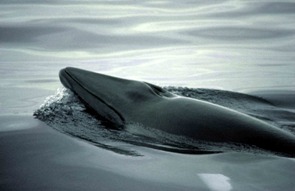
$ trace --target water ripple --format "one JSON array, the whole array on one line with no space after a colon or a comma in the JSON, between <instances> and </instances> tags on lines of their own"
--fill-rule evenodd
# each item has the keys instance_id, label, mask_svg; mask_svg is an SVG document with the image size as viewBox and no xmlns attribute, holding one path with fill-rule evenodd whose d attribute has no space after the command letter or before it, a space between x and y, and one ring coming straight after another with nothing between
<instances>
[{"instance_id":1,"label":"water ripple","mask_svg":"<svg viewBox=\"0 0 295 191\"><path fill-rule=\"evenodd\" d=\"M249 73L253 82L239 86L248 86L248 84L259 84L260 87L265 85L291 87L294 83L295 24L295 3L288 0L277 2L269 0L263 0L256 2L249 0L242 1L226 0L203 1L185 0L181 1L167 0L145 0L141 1L127 0L98 1L94 0L81 1L77 0L73 1L65 0L59 1L13 0L0 2L0 62L6 63L17 62L36 62L49 60L57 62L86 62L90 60L99 63L107 62L113 73L119 76L123 73L133 77L138 78L143 75L150 79L155 79L154 74L161 76L170 76L166 70L168 68L175 73L170 75L174 78L186 76L181 83L172 85L184 85L188 84L194 87L236 86L237 82L249 81ZM169 84L173 79L165 77L165 84ZM193 78L189 76L198 76L209 77L207 79ZM232 81L232 76L238 76L240 80ZM273 75L273 71L279 71L282 75ZM140 76L133 76L139 72ZM231 75L225 78L230 71ZM206 71L210 71L210 77Z\"/></svg>"}]
</instances>

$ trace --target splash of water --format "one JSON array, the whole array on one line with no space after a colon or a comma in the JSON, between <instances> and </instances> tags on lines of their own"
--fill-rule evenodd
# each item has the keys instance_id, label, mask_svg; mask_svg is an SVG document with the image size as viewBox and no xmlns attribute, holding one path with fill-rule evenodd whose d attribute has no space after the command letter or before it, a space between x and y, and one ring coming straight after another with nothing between
<instances>
[{"instance_id":1,"label":"splash of water","mask_svg":"<svg viewBox=\"0 0 295 191\"><path fill-rule=\"evenodd\" d=\"M134 123L126 124L123 130L114 128L97 115L90 112L76 95L70 90L63 88L59 88L55 95L49 96L40 107L39 109L34 112L34 116L60 132L64 133L89 142L97 146L125 155L140 156L140 152L136 151L131 145L143 146L157 149L167 151L180 153L195 154L213 153L230 150L239 150L256 152L256 148L232 144L220 144L196 141L187 137L171 134L159 130L146 127L141 124ZM207 101L227 107L257 117L273 124L278 123L269 115L263 115L265 110L270 110L275 108L271 103L261 98L248 95L226 91L202 89L195 89L179 87L165 87L165 89L175 94L183 96Z\"/></svg>"}]
</instances>

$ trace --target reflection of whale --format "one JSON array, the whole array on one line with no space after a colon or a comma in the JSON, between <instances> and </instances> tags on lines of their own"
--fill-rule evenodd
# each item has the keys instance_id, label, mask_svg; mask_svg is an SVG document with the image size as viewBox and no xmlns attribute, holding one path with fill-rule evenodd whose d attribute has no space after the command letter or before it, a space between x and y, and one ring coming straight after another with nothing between
<instances>
[{"instance_id":1,"label":"reflection of whale","mask_svg":"<svg viewBox=\"0 0 295 191\"><path fill-rule=\"evenodd\" d=\"M266 150L283 154L289 156L295 156L295 135L265 123L257 119L236 111L221 106L198 100L177 96L164 90L157 86L148 83L117 78L75 68L65 68L60 71L60 80L65 87L70 89L74 92L90 107L102 117L115 125L122 126L127 123L139 123L145 126L158 129L173 134L185 136L197 140L221 143L233 143L257 147Z\"/></svg>"}]
</instances>

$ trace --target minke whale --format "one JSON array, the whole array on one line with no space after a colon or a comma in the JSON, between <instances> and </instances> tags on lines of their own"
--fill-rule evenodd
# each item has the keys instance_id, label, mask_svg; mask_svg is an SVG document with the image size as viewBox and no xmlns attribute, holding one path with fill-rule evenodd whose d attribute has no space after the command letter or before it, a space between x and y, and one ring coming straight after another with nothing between
<instances>
[{"instance_id":1,"label":"minke whale","mask_svg":"<svg viewBox=\"0 0 295 191\"><path fill-rule=\"evenodd\" d=\"M258 148L263 150L290 157L295 157L295 135L255 118L237 111L204 101L178 96L166 91L160 87L149 83L132 80L123 79L76 68L68 67L61 70L59 74L61 83L67 88L71 90L81 98L83 102L100 116L112 124L119 126L123 126L129 123L138 123L150 128L154 128L172 134L184 136L195 140L218 143L230 143Z\"/></svg>"}]
</instances>

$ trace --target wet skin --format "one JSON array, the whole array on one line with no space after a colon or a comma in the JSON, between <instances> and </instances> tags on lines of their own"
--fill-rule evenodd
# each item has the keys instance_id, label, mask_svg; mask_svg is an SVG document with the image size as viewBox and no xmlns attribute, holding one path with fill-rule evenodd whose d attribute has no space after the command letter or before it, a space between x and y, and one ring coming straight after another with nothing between
<instances>
[{"instance_id":1,"label":"wet skin","mask_svg":"<svg viewBox=\"0 0 295 191\"><path fill-rule=\"evenodd\" d=\"M196 140L223 143L235 143L250 146L254 146L266 150L294 157L295 153L295 136L288 132L275 127L255 118L239 112L214 104L207 102L175 95L155 85L144 82L123 79L109 76L75 68L68 67L60 71L60 80L65 87L70 89L74 92L90 107L99 115L116 125L123 126L128 123L138 123L148 127L158 129L172 134L185 136Z\"/></svg>"}]
</instances>

